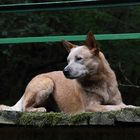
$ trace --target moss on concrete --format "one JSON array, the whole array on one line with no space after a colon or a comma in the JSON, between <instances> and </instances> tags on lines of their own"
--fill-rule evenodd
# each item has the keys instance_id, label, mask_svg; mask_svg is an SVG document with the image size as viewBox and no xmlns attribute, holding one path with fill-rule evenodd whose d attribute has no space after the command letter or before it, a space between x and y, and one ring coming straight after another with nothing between
<instances>
[{"instance_id":1,"label":"moss on concrete","mask_svg":"<svg viewBox=\"0 0 140 140\"><path fill-rule=\"evenodd\" d=\"M19 112L9 111L0 111L0 124L16 124L16 120L20 117L21 114Z\"/></svg>"},{"instance_id":2,"label":"moss on concrete","mask_svg":"<svg viewBox=\"0 0 140 140\"><path fill-rule=\"evenodd\" d=\"M22 113L22 114L17 120L17 124L24 125L32 125L41 127L46 126L64 125L68 123L68 116L66 114L62 113L57 113L51 112L49 113Z\"/></svg>"},{"instance_id":3,"label":"moss on concrete","mask_svg":"<svg viewBox=\"0 0 140 140\"><path fill-rule=\"evenodd\" d=\"M81 113L76 115L70 116L69 123L71 125L88 125L90 120L90 117L95 113L87 112L85 113Z\"/></svg>"},{"instance_id":4,"label":"moss on concrete","mask_svg":"<svg viewBox=\"0 0 140 140\"><path fill-rule=\"evenodd\" d=\"M75 115L71 116L63 113L56 113L52 112L46 113L31 113L23 112L5 111L1 111L0 114L0 123L3 124L11 124L15 125L32 126L40 127L51 126L60 126L64 125L68 126L73 125L116 125L116 122L126 122L130 123L135 122L140 122L140 108L134 109L130 108L126 108L119 111L101 112L96 112L92 113L90 112L82 113Z\"/></svg>"}]
</instances>

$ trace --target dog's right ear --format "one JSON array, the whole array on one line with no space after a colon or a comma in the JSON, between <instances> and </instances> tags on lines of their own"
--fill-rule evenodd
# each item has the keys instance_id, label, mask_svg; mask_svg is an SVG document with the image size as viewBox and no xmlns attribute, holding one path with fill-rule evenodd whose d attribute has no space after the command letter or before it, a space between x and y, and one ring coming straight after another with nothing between
<instances>
[{"instance_id":1,"label":"dog's right ear","mask_svg":"<svg viewBox=\"0 0 140 140\"><path fill-rule=\"evenodd\" d=\"M70 52L71 49L76 47L77 46L73 44L68 41L64 40L62 42L64 47L65 47L68 52Z\"/></svg>"}]
</instances>

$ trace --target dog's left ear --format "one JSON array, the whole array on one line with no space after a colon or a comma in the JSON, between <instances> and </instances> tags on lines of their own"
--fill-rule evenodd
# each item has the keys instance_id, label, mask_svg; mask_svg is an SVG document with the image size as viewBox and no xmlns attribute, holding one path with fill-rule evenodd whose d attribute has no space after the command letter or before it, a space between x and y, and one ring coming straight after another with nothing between
<instances>
[{"instance_id":1,"label":"dog's left ear","mask_svg":"<svg viewBox=\"0 0 140 140\"><path fill-rule=\"evenodd\" d=\"M97 56L99 53L100 49L97 47L95 38L92 32L90 32L92 31L88 32L87 37L85 43L85 44L89 49L90 50L96 54Z\"/></svg>"},{"instance_id":2,"label":"dog's left ear","mask_svg":"<svg viewBox=\"0 0 140 140\"><path fill-rule=\"evenodd\" d=\"M68 41L64 40L62 42L64 47L66 48L69 53L71 49L76 47L77 46L73 44Z\"/></svg>"}]
</instances>

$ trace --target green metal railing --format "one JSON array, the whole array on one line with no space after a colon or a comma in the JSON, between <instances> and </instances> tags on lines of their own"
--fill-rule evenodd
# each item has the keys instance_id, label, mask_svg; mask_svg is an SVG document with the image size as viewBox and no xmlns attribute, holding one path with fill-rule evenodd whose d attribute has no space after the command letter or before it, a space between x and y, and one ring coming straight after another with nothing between
<instances>
[{"instance_id":1,"label":"green metal railing","mask_svg":"<svg viewBox=\"0 0 140 140\"><path fill-rule=\"evenodd\" d=\"M52 2L34 3L13 4L0 5L0 13L7 12L5 13L12 12L25 12L38 11L42 11L47 10L45 11L60 10L69 10L91 8L89 9L97 8L101 8L127 6L140 6L140 2L136 0L110 1L105 1L87 0L75 0L71 1ZM4 44L23 43L28 43L47 42L57 42L62 40L77 41L82 41L85 39L85 35L70 35L68 36L51 36L33 37L25 37L7 38L0 38L0 44ZM140 39L140 33L129 33L125 34L121 33L123 34L107 34L95 35L96 39L99 40L113 40L132 39Z\"/></svg>"},{"instance_id":2,"label":"green metal railing","mask_svg":"<svg viewBox=\"0 0 140 140\"><path fill-rule=\"evenodd\" d=\"M32 43L47 42L58 42L63 40L74 41L81 41L85 40L85 37L87 36L83 35L73 35L69 36L69 35L67 36L50 36L46 37L48 36L38 37L26 37L10 38L0 38L0 44L8 44L23 43ZM117 40L132 39L140 39L140 33L131 33L127 34L109 34L95 35L96 40Z\"/></svg>"},{"instance_id":3,"label":"green metal railing","mask_svg":"<svg viewBox=\"0 0 140 140\"><path fill-rule=\"evenodd\" d=\"M136 0L120 0L108 1L104 0L100 1L94 0L72 0L70 1L49 2L35 3L30 3L14 4L10 4L0 5L0 13L5 12L22 12L39 11L46 11L67 10L71 10L92 8L104 8L113 7L130 6L136 6L140 5L140 1Z\"/></svg>"}]
</instances>

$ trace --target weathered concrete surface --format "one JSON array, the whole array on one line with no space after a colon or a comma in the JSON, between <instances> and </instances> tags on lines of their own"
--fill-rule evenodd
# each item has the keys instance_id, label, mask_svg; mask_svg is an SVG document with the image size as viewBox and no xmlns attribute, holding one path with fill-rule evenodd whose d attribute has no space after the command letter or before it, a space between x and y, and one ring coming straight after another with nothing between
<instances>
[{"instance_id":1,"label":"weathered concrete surface","mask_svg":"<svg viewBox=\"0 0 140 140\"><path fill-rule=\"evenodd\" d=\"M52 112L48 113L31 113L7 111L1 111L0 114L0 124L8 124L24 126L35 126L39 127L52 126L60 126L64 125L69 126L78 125L115 125L119 122L122 123L122 122L126 123L126 122L131 124L132 123L139 123L140 121L140 108L134 109L130 108L126 108L119 111L102 112L90 113L90 112L78 114L79 115L70 116L63 113L56 113Z\"/></svg>"}]
</instances>

